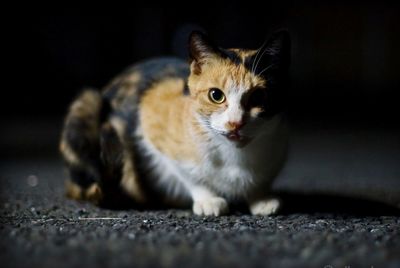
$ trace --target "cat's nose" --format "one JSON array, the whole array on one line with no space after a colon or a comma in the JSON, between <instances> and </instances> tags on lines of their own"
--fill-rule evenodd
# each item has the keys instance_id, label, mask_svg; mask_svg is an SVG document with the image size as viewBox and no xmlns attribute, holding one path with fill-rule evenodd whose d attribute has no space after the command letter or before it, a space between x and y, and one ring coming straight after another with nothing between
<instances>
[{"instance_id":1,"label":"cat's nose","mask_svg":"<svg viewBox=\"0 0 400 268\"><path fill-rule=\"evenodd\" d=\"M243 125L243 121L228 121L226 124L226 128L230 131L236 131L242 128L244 124Z\"/></svg>"}]
</instances>

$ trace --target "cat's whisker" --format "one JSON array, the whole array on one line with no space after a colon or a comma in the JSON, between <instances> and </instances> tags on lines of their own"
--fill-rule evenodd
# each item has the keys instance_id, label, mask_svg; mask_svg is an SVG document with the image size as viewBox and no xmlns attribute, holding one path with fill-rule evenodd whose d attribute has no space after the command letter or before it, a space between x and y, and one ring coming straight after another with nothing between
<instances>
[{"instance_id":1,"label":"cat's whisker","mask_svg":"<svg viewBox=\"0 0 400 268\"><path fill-rule=\"evenodd\" d=\"M255 62L257 59L259 53L262 47L260 47L257 51L257 52L252 63L251 71L253 74L254 70L254 66Z\"/></svg>"},{"instance_id":2,"label":"cat's whisker","mask_svg":"<svg viewBox=\"0 0 400 268\"><path fill-rule=\"evenodd\" d=\"M252 74L256 69L255 67L254 69L254 65L260 52L266 44L267 41L264 41L264 42L261 46L257 51L256 55L253 61L251 70Z\"/></svg>"},{"instance_id":3,"label":"cat's whisker","mask_svg":"<svg viewBox=\"0 0 400 268\"><path fill-rule=\"evenodd\" d=\"M268 49L264 49L263 53L262 53L257 62L254 70L256 71L259 64L261 60L265 53Z\"/></svg>"},{"instance_id":4,"label":"cat's whisker","mask_svg":"<svg viewBox=\"0 0 400 268\"><path fill-rule=\"evenodd\" d=\"M261 71L258 75L260 75L264 72L266 71L274 65L272 64L270 65Z\"/></svg>"}]
</instances>

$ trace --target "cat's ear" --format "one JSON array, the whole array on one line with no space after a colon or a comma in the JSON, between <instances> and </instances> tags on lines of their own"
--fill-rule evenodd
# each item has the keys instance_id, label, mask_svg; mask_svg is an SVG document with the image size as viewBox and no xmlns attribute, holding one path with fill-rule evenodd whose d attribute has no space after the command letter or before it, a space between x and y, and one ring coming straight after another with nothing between
<instances>
[{"instance_id":1,"label":"cat's ear","mask_svg":"<svg viewBox=\"0 0 400 268\"><path fill-rule=\"evenodd\" d=\"M209 59L220 56L222 52L220 50L209 38L207 35L199 31L194 31L190 34L189 41L189 52L190 62L192 67L192 71L196 74L201 74L201 66Z\"/></svg>"},{"instance_id":2,"label":"cat's ear","mask_svg":"<svg viewBox=\"0 0 400 268\"><path fill-rule=\"evenodd\" d=\"M269 71L275 70L286 71L289 69L290 61L290 52L291 48L289 31L285 30L281 30L274 33L270 37L253 57L254 67L253 69L255 73L260 75Z\"/></svg>"}]
</instances>

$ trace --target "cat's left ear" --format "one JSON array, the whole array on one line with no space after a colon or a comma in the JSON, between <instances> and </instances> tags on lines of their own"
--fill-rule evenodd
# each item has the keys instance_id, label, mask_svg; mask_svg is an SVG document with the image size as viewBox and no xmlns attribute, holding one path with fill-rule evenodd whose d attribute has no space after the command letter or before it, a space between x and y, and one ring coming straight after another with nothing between
<instances>
[{"instance_id":1,"label":"cat's left ear","mask_svg":"<svg viewBox=\"0 0 400 268\"><path fill-rule=\"evenodd\" d=\"M194 31L190 34L189 41L189 54L192 72L196 74L200 74L202 65L208 60L214 57L221 56L222 53L220 49L211 41L207 35L199 31Z\"/></svg>"},{"instance_id":2,"label":"cat's left ear","mask_svg":"<svg viewBox=\"0 0 400 268\"><path fill-rule=\"evenodd\" d=\"M286 30L281 30L272 34L272 35L252 58L254 63L253 68L256 74L260 74L265 73L269 70L273 70L288 71L290 63L291 45L289 32Z\"/></svg>"}]
</instances>

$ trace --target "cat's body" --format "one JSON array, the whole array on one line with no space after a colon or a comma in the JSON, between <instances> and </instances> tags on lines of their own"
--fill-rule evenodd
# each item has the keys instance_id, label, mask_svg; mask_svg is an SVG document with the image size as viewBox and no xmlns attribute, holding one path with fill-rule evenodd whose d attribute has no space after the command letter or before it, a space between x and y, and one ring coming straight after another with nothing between
<instances>
[{"instance_id":1,"label":"cat's body","mask_svg":"<svg viewBox=\"0 0 400 268\"><path fill-rule=\"evenodd\" d=\"M160 203L172 205L192 205L195 214L218 215L227 212L229 200L247 201L253 214L272 214L279 204L269 194L270 185L284 163L287 143L287 133L286 124L277 104L279 94L274 93L274 103L267 101L264 92L268 86L268 76L256 75L263 70L256 66L257 54L259 59L264 56L260 51L242 50L220 50L209 43L202 34L196 33L191 36L191 65L178 59L170 58L156 59L139 63L118 77L100 93L93 91L86 91L73 103L66 121L61 144L61 150L70 169L71 179L67 189L70 196L79 199L89 199L100 202L114 202L112 197L124 193L138 204ZM271 92L278 89L280 73L271 86ZM268 63L271 67L275 59L268 58ZM267 54L276 53L270 50Z\"/></svg>"}]
</instances>

